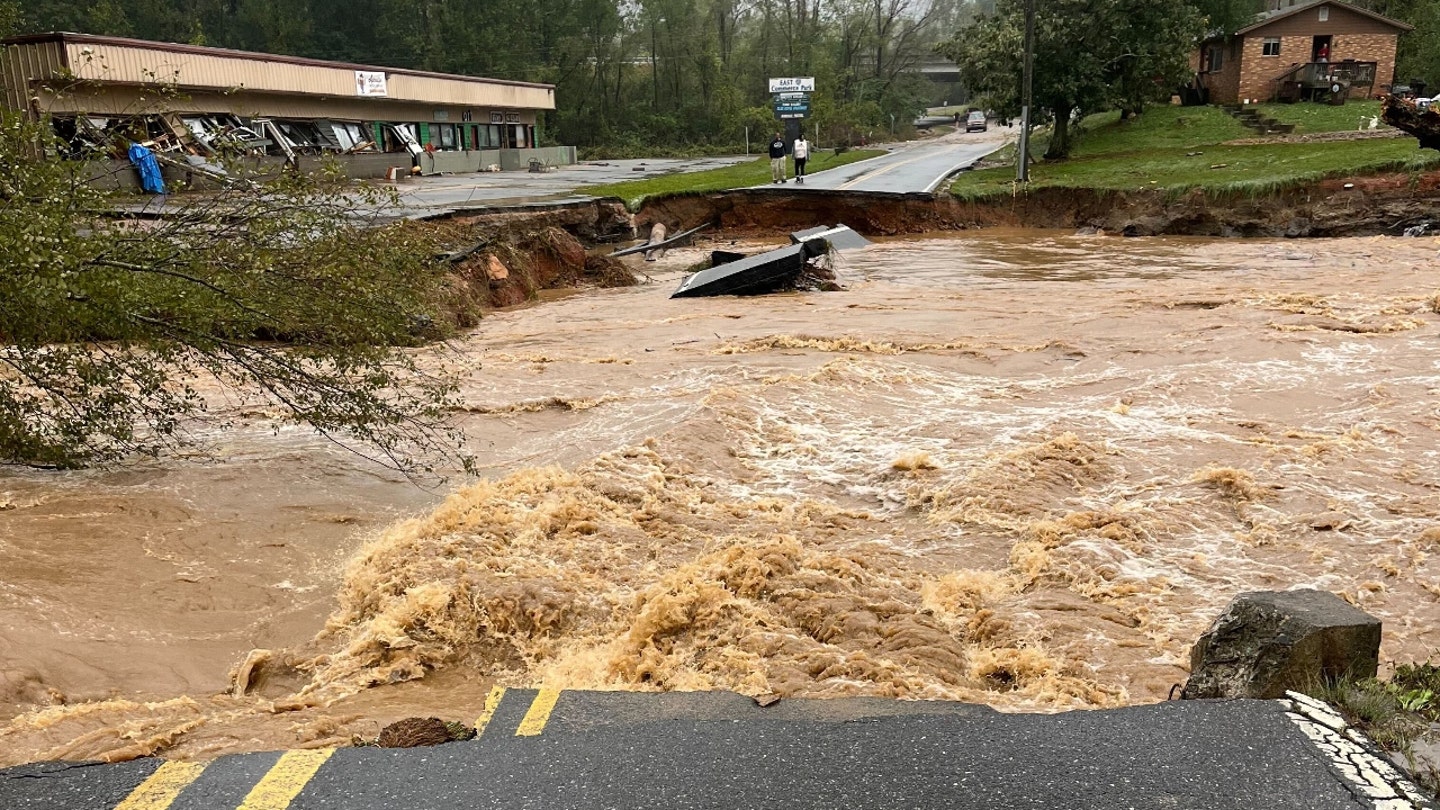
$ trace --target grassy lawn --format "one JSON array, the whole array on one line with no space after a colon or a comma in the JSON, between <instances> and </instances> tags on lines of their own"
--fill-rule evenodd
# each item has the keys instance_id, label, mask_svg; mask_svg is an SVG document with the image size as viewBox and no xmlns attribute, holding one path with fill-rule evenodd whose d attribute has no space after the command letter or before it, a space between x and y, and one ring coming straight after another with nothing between
<instances>
[{"instance_id":1,"label":"grassy lawn","mask_svg":"<svg viewBox=\"0 0 1440 810\"><path fill-rule=\"evenodd\" d=\"M1204 107L1154 106L1140 116L1121 122L1118 110L1089 116L1080 123L1080 135L1072 151L1073 158L1080 158L1144 150L1182 149L1189 151L1201 146L1254 136L1254 132L1217 108Z\"/></svg>"},{"instance_id":2,"label":"grassy lawn","mask_svg":"<svg viewBox=\"0 0 1440 810\"><path fill-rule=\"evenodd\" d=\"M1329 177L1393 171L1409 171L1440 167L1440 152L1419 149L1413 138L1306 143L1271 143L1241 146L1220 145L1226 141L1256 136L1217 108L1156 106L1134 120L1120 122L1117 112L1091 116L1081 123L1083 132L1068 161L1034 163L1031 168L1031 188L1053 187L1122 190L1155 189L1176 192L1199 188L1219 192L1260 193ZM1309 104L1273 105L1310 132L1353 130L1362 112L1372 109L1368 101L1333 108ZM952 194L965 200L1012 193L1013 164L961 174L951 187Z\"/></svg>"},{"instance_id":3,"label":"grassy lawn","mask_svg":"<svg viewBox=\"0 0 1440 810\"><path fill-rule=\"evenodd\" d=\"M1380 115L1381 103L1378 99L1361 101L1350 101L1340 106L1312 103L1279 104L1273 103L1255 105L1257 110L1263 115L1283 123L1296 123L1295 134L1348 131L1359 130L1362 119L1368 124L1369 119Z\"/></svg>"},{"instance_id":4,"label":"grassy lawn","mask_svg":"<svg viewBox=\"0 0 1440 810\"><path fill-rule=\"evenodd\" d=\"M582 187L576 192L601 197L620 197L633 210L638 208L647 197L670 193L719 191L765 184L771 179L769 158L761 157L754 160L727 167L697 172L680 172L647 179L610 184ZM883 150L870 150L860 149L836 154L831 150L813 152L807 164L807 175L884 154ZM793 177L793 160L786 172Z\"/></svg>"}]
</instances>

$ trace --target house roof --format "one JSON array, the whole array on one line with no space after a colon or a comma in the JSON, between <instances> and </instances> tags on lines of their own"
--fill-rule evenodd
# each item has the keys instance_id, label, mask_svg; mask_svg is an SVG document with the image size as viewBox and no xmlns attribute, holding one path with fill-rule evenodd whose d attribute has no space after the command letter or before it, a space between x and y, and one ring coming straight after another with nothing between
<instances>
[{"instance_id":1,"label":"house roof","mask_svg":"<svg viewBox=\"0 0 1440 810\"><path fill-rule=\"evenodd\" d=\"M49 42L95 44L144 49L163 52L192 54L316 67L381 72L462 82L521 87L553 89L554 85L406 69L400 68L326 61L308 58L201 46L66 32L47 32L13 37L0 41L0 45L16 45Z\"/></svg>"},{"instance_id":2,"label":"house roof","mask_svg":"<svg viewBox=\"0 0 1440 810\"><path fill-rule=\"evenodd\" d=\"M1234 32L1237 36L1247 34L1264 27L1276 21L1310 9L1326 5L1343 9L1375 20L1395 28L1400 31L1414 31L1413 26L1346 2L1337 2L1333 0L1314 0L1278 10L1264 12L1258 15L1255 22Z\"/></svg>"}]
</instances>

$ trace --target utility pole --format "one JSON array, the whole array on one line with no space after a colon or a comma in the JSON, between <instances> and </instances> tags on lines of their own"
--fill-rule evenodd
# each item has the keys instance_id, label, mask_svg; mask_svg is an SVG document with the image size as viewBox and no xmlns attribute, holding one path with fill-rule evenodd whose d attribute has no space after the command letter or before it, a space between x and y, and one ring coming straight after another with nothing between
<instances>
[{"instance_id":1,"label":"utility pole","mask_svg":"<svg viewBox=\"0 0 1440 810\"><path fill-rule=\"evenodd\" d=\"M1016 173L1016 182L1027 183L1029 179L1028 165L1030 124L1031 120L1034 47L1034 0L1025 0L1024 7L1025 29L1024 33L1022 83L1022 112L1021 121L1022 129L1020 134Z\"/></svg>"}]
</instances>

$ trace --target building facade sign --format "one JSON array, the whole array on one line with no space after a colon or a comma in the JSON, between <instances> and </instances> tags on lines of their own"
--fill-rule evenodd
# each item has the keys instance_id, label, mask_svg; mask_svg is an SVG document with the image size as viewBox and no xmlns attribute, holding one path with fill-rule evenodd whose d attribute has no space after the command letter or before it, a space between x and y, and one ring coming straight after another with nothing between
<instances>
[{"instance_id":1,"label":"building facade sign","mask_svg":"<svg viewBox=\"0 0 1440 810\"><path fill-rule=\"evenodd\" d=\"M355 71L356 89L357 96L368 97L384 97L388 96L385 72L371 71Z\"/></svg>"},{"instance_id":2,"label":"building facade sign","mask_svg":"<svg viewBox=\"0 0 1440 810\"><path fill-rule=\"evenodd\" d=\"M769 92L774 93L803 92L815 92L815 82L814 77L794 77L790 78L769 78Z\"/></svg>"}]
</instances>

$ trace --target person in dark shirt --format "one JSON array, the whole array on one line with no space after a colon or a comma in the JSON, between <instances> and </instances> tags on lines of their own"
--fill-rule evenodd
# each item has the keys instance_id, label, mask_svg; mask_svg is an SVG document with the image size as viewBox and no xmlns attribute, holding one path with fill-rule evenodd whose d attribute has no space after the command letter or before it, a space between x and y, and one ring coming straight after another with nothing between
<instances>
[{"instance_id":1,"label":"person in dark shirt","mask_svg":"<svg viewBox=\"0 0 1440 810\"><path fill-rule=\"evenodd\" d=\"M777 132L769 146L769 155L771 160L772 178L772 183L786 183L786 144L781 134Z\"/></svg>"}]
</instances>

